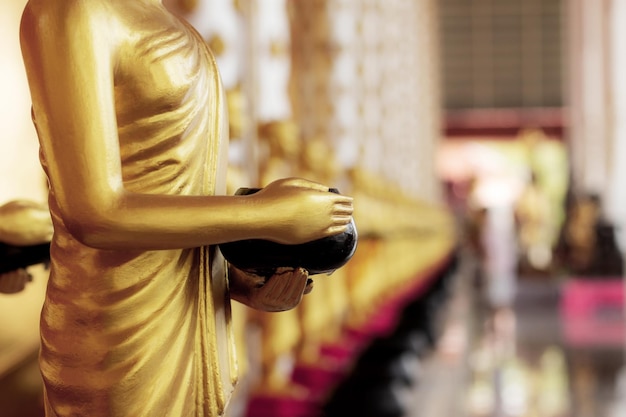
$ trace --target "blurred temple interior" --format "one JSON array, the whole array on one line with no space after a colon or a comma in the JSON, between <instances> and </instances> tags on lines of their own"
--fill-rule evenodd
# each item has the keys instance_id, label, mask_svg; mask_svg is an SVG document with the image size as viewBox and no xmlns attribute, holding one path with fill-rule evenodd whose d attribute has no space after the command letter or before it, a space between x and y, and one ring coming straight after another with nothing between
<instances>
[{"instance_id":1,"label":"blurred temple interior","mask_svg":"<svg viewBox=\"0 0 626 417\"><path fill-rule=\"evenodd\" d=\"M162 0L165 6L195 27L215 54L227 98L230 131L228 192L233 195L239 187L261 187L278 178L296 176L318 181L353 197L359 240L353 259L329 276L314 276L315 288L296 309L280 313L259 313L233 301L232 310L240 379L226 413L227 417L626 417L625 313L623 256L626 250L626 137L626 95L626 49L617 47L626 29L626 2L614 0ZM0 171L0 239L5 205L21 200L46 205L47 183L39 162L39 146L30 115L31 103L19 46L19 23L26 0L0 1ZM42 381L38 370L39 320L48 274L45 262L27 266L31 278L18 288L0 273L0 417L43 417ZM0 265L8 264L11 254L0 251Z\"/></svg>"}]
</instances>

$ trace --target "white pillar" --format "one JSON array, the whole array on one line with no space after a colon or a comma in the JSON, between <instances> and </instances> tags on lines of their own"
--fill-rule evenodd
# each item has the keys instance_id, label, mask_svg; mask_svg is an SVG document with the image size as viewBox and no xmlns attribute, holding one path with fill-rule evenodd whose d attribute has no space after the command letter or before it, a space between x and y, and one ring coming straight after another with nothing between
<instances>
[{"instance_id":1,"label":"white pillar","mask_svg":"<svg viewBox=\"0 0 626 417\"><path fill-rule=\"evenodd\" d=\"M291 0L296 20L294 41L297 46L294 50L295 89L300 92L295 99L294 107L305 136L324 135L332 145L345 169L357 166L400 186L410 195L432 201L439 199L439 190L434 165L436 147L441 135L436 0L413 1L409 0L325 0L320 2Z\"/></svg>"},{"instance_id":2,"label":"white pillar","mask_svg":"<svg viewBox=\"0 0 626 417\"><path fill-rule=\"evenodd\" d=\"M609 32L608 5L610 0L570 0L568 4L569 37L569 81L570 137L574 187L577 191L598 193L605 200L607 190L606 186L609 174L610 137L611 133L609 113L610 100L609 77Z\"/></svg>"},{"instance_id":3,"label":"white pillar","mask_svg":"<svg viewBox=\"0 0 626 417\"><path fill-rule=\"evenodd\" d=\"M626 37L626 2L622 0L613 0L610 12L610 31L611 77L612 105L609 117L612 124L611 137L611 146L610 159L608 165L609 169L608 194L606 205L606 211L608 216L616 225L622 252L626 252L626 51L623 44Z\"/></svg>"}]
</instances>

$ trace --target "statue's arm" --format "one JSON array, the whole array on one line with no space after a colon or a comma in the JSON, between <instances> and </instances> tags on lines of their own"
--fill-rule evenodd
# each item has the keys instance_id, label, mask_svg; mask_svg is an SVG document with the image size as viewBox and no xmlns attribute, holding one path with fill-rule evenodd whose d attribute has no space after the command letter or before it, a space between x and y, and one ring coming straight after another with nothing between
<instances>
[{"instance_id":1,"label":"statue's arm","mask_svg":"<svg viewBox=\"0 0 626 417\"><path fill-rule=\"evenodd\" d=\"M159 249L192 247L250 238L262 238L284 243L299 243L343 232L351 220L352 208L351 198L326 192L328 187L298 179L277 181L253 196L179 196L129 193L123 186L115 110L113 82L116 55L120 52L122 31L106 10L97 10L103 2L67 0L35 2L36 6L27 6L22 19L21 42L41 144L48 166L48 173L62 217L70 232L80 241L89 246L106 249Z\"/></svg>"}]
</instances>

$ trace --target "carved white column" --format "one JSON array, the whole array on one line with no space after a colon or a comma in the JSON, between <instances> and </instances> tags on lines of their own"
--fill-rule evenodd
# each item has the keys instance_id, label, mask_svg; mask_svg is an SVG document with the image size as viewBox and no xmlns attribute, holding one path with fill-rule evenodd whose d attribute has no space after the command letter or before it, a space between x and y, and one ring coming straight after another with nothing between
<instances>
[{"instance_id":1,"label":"carved white column","mask_svg":"<svg viewBox=\"0 0 626 417\"><path fill-rule=\"evenodd\" d=\"M401 185L408 194L431 200L437 199L439 194L433 162L436 145L440 138L440 105L438 68L437 13L435 0L409 1L364 0L360 1L332 0L304 2L293 0L294 60L296 79L294 86L297 115L305 136L324 135L333 146L344 168L358 166L391 182Z\"/></svg>"},{"instance_id":2,"label":"carved white column","mask_svg":"<svg viewBox=\"0 0 626 417\"><path fill-rule=\"evenodd\" d=\"M609 62L610 57L608 4L610 0L587 1L583 0L570 0L568 4L569 40L569 63L566 67L569 73L569 87L570 136L574 189L585 192L597 192L604 198L609 172L609 163L611 126L609 116L610 105Z\"/></svg>"},{"instance_id":3,"label":"carved white column","mask_svg":"<svg viewBox=\"0 0 626 417\"><path fill-rule=\"evenodd\" d=\"M618 227L618 236L623 252L626 252L626 77L626 51L623 46L626 38L626 2L619 0L613 0L610 12L611 27L610 32L611 41L610 48L611 58L610 62L611 68L611 79L612 105L610 119L612 124L610 157L609 165L608 195L606 201L607 214Z\"/></svg>"},{"instance_id":4,"label":"carved white column","mask_svg":"<svg viewBox=\"0 0 626 417\"><path fill-rule=\"evenodd\" d=\"M255 19L253 34L253 47L256 51L256 58L252 64L256 80L254 99L257 118L258 122L264 122L289 119L292 115L291 104L289 95L290 61L290 30L286 4L286 0L265 0L256 6Z\"/></svg>"},{"instance_id":5,"label":"carved white column","mask_svg":"<svg viewBox=\"0 0 626 417\"><path fill-rule=\"evenodd\" d=\"M626 69L626 52L623 47L624 37L626 33L626 3L620 0L601 0L595 1L571 0L567 3L569 26L569 73L570 143L574 189L579 192L595 192L602 198L605 216L616 225L622 248L626 247L626 131L626 83L624 76Z\"/></svg>"}]
</instances>

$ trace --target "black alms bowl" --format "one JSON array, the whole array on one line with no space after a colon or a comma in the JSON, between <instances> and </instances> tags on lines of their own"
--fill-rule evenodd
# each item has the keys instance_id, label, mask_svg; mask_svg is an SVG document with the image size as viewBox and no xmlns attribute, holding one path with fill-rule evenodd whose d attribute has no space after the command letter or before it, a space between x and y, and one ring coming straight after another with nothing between
<instances>
[{"instance_id":1,"label":"black alms bowl","mask_svg":"<svg viewBox=\"0 0 626 417\"><path fill-rule=\"evenodd\" d=\"M236 267L242 270L265 276L271 275L277 267L301 267L307 270L310 275L331 273L347 263L353 255L356 249L358 238L357 232L353 219L345 232L332 236L301 244L293 245L280 244L266 240L254 239L232 242L218 245L226 260ZM261 189L255 188L242 188L237 191L237 195L253 194ZM330 189L330 192L338 193L337 189Z\"/></svg>"}]
</instances>

